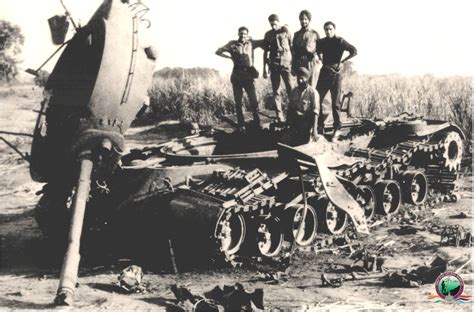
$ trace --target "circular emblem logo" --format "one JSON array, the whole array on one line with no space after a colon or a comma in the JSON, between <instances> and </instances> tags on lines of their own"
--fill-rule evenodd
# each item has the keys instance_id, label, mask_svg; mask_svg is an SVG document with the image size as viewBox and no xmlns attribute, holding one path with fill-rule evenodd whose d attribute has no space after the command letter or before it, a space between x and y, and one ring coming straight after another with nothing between
<instances>
[{"instance_id":1,"label":"circular emblem logo","mask_svg":"<svg viewBox=\"0 0 474 312\"><path fill-rule=\"evenodd\" d=\"M464 288L464 282L462 278L457 274L453 272L445 272L438 277L435 282L435 288L438 295L443 299L453 299L453 300L457 299L462 295Z\"/></svg>"}]
</instances>

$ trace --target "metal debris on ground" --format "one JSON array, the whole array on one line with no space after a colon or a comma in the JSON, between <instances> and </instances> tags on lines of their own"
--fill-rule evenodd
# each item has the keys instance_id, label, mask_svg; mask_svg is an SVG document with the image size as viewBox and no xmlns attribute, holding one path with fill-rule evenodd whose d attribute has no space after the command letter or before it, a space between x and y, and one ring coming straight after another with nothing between
<instances>
[{"instance_id":1,"label":"metal debris on ground","mask_svg":"<svg viewBox=\"0 0 474 312\"><path fill-rule=\"evenodd\" d=\"M355 267L358 262L362 261L363 265L362 268L367 272L383 272L384 270L383 266L386 259L380 255L379 251L383 249L385 245L381 245L376 252L370 252L365 248L360 249L354 252L350 257L354 261L351 267Z\"/></svg>"},{"instance_id":2,"label":"metal debris on ground","mask_svg":"<svg viewBox=\"0 0 474 312\"><path fill-rule=\"evenodd\" d=\"M390 230L397 235L406 235L415 234L419 231L425 230L425 227L420 226L408 225L402 225L397 229Z\"/></svg>"},{"instance_id":3,"label":"metal debris on ground","mask_svg":"<svg viewBox=\"0 0 474 312\"><path fill-rule=\"evenodd\" d=\"M120 287L130 293L141 292L145 291L145 287L142 286L141 283L144 275L141 267L134 265L130 265L121 272L118 277L118 280Z\"/></svg>"},{"instance_id":4,"label":"metal debris on ground","mask_svg":"<svg viewBox=\"0 0 474 312\"><path fill-rule=\"evenodd\" d=\"M457 247L462 246L466 246L471 247L473 244L473 239L472 234L463 227L459 225L446 225L439 236L441 236L440 241L440 245L449 245Z\"/></svg>"},{"instance_id":5,"label":"metal debris on ground","mask_svg":"<svg viewBox=\"0 0 474 312\"><path fill-rule=\"evenodd\" d=\"M263 300L263 289L257 289L253 292L247 292L241 283L237 283L233 286L229 286L225 285L222 289L219 285L215 287L210 291L204 293L203 296L197 295L193 295L190 290L182 286L174 285L171 288L177 300L177 305L187 311L251 311L262 310L264 309Z\"/></svg>"},{"instance_id":6,"label":"metal debris on ground","mask_svg":"<svg viewBox=\"0 0 474 312\"><path fill-rule=\"evenodd\" d=\"M418 287L424 284L430 283L434 283L436 279L439 275L447 270L448 266L448 262L442 258L438 256L434 256L430 262L428 266L421 266L413 269L409 271L406 269L400 271L388 273L384 278L384 284L391 287Z\"/></svg>"},{"instance_id":7,"label":"metal debris on ground","mask_svg":"<svg viewBox=\"0 0 474 312\"><path fill-rule=\"evenodd\" d=\"M464 212L460 212L459 214L449 216L450 219L462 219L471 218L471 216L469 216L465 213Z\"/></svg>"},{"instance_id":8,"label":"metal debris on ground","mask_svg":"<svg viewBox=\"0 0 474 312\"><path fill-rule=\"evenodd\" d=\"M322 287L331 287L336 288L341 287L343 282L343 278L339 276L335 278L328 278L325 274L321 274L321 277Z\"/></svg>"},{"instance_id":9,"label":"metal debris on ground","mask_svg":"<svg viewBox=\"0 0 474 312\"><path fill-rule=\"evenodd\" d=\"M402 206L399 211L399 214L392 216L393 220L397 223L404 225L413 225L417 224L422 223L431 217L433 213L425 204L420 206Z\"/></svg>"},{"instance_id":10,"label":"metal debris on ground","mask_svg":"<svg viewBox=\"0 0 474 312\"><path fill-rule=\"evenodd\" d=\"M259 272L260 281L262 281L266 283L267 284L278 284L283 285L288 282L288 276L285 272L281 271L278 271L274 272Z\"/></svg>"},{"instance_id":11,"label":"metal debris on ground","mask_svg":"<svg viewBox=\"0 0 474 312\"><path fill-rule=\"evenodd\" d=\"M182 286L174 285L171 286L171 290L174 294L177 300L177 306L181 308L185 311L225 311L224 307L211 299L207 299L201 296L194 295L186 288Z\"/></svg>"}]
</instances>

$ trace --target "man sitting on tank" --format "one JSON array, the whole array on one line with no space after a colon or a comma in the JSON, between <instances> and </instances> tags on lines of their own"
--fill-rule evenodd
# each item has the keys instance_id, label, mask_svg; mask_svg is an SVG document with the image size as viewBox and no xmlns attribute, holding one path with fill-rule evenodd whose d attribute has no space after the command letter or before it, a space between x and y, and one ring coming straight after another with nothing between
<instances>
[{"instance_id":1,"label":"man sitting on tank","mask_svg":"<svg viewBox=\"0 0 474 312\"><path fill-rule=\"evenodd\" d=\"M317 91L309 85L308 81L311 77L311 73L307 68L301 67L297 70L297 86L291 91L287 113L287 120L288 130L282 137L281 142L294 146L308 143L310 140L317 141L324 139L322 136L317 133L318 111L319 113Z\"/></svg>"}]
</instances>

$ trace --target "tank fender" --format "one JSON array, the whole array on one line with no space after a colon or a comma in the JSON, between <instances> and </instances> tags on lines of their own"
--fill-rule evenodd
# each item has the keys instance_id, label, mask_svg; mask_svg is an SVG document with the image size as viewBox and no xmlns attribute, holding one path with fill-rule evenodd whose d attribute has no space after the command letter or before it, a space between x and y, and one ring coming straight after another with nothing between
<instances>
[{"instance_id":1,"label":"tank fender","mask_svg":"<svg viewBox=\"0 0 474 312\"><path fill-rule=\"evenodd\" d=\"M283 161L286 158L294 159L301 162L312 171L317 170L321 179L325 192L328 198L334 205L347 213L353 222L357 232L363 234L369 234L368 226L365 217L363 208L359 204L343 185L339 180L335 172L330 170L328 164L329 164L328 155L323 153L315 154L308 154L308 146L302 145L303 146L293 147L279 143L278 146L278 152Z\"/></svg>"},{"instance_id":2,"label":"tank fender","mask_svg":"<svg viewBox=\"0 0 474 312\"><path fill-rule=\"evenodd\" d=\"M463 140L467 139L462 129L456 124L449 122L438 123L440 122L438 121L433 121L427 120L428 124L428 125L417 131L415 133L416 136L425 136L433 134L437 132L444 131L454 131L459 133L462 139Z\"/></svg>"},{"instance_id":3,"label":"tank fender","mask_svg":"<svg viewBox=\"0 0 474 312\"><path fill-rule=\"evenodd\" d=\"M313 157L319 172L324 189L329 200L336 206L348 214L352 221L358 233L369 234L368 227L365 218L363 209L355 199L350 194L339 180L336 174L325 165L324 155L315 155Z\"/></svg>"}]
</instances>

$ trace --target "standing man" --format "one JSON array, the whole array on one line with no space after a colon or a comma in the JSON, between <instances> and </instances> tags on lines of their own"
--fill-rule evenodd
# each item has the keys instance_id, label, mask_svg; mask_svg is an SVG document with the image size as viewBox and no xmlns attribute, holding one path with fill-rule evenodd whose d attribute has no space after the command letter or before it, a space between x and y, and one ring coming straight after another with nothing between
<instances>
[{"instance_id":1,"label":"standing man","mask_svg":"<svg viewBox=\"0 0 474 312\"><path fill-rule=\"evenodd\" d=\"M243 105L242 101L244 89L246 91L249 101L255 124L260 129L260 119L258 113L259 110L257 97L255 87L254 79L258 78L258 72L253 65L254 65L254 49L262 46L262 41L252 40L248 34L249 32L247 27L243 26L238 29L238 40L232 40L224 46L216 50L216 55L231 59L234 65L231 76L231 80L236 108L237 118L240 132L245 130L245 122L243 112Z\"/></svg>"},{"instance_id":2,"label":"standing man","mask_svg":"<svg viewBox=\"0 0 474 312\"><path fill-rule=\"evenodd\" d=\"M264 52L263 55L263 78L267 78L267 71L266 69L267 63L270 70L270 75L273 93L273 98L278 122L283 122L284 118L282 110L281 96L279 91L281 79L283 80L288 96L290 95L292 89L290 79L291 62L292 58L291 53L291 48L292 40L291 35L286 25L281 27L280 24L279 17L275 14L271 14L268 18L268 20L272 29L266 32L264 36L263 45Z\"/></svg>"},{"instance_id":3,"label":"standing man","mask_svg":"<svg viewBox=\"0 0 474 312\"><path fill-rule=\"evenodd\" d=\"M295 72L301 67L307 68L310 73L309 84L314 88L316 88L316 84L318 79L320 67L321 67L318 55L317 54L317 40L320 38L318 33L309 27L311 19L311 13L306 10L300 11L299 17L301 29L294 34L292 50L293 50L293 54L292 71Z\"/></svg>"},{"instance_id":4,"label":"standing man","mask_svg":"<svg viewBox=\"0 0 474 312\"><path fill-rule=\"evenodd\" d=\"M324 124L329 114L323 114L323 101L328 91L330 91L331 95L332 110L334 125L333 140L337 139L340 135L340 129L341 125L340 118L340 105L339 100L341 92L342 79L341 70L341 64L358 54L355 47L350 44L341 37L337 37L335 33L336 26L333 22L329 21L324 24L326 37L318 41L317 48L317 53L322 59L323 66L319 78L317 85L317 89L320 99L320 112L318 124L318 132L322 134L324 130ZM349 54L343 59L341 58L346 50Z\"/></svg>"},{"instance_id":5,"label":"standing man","mask_svg":"<svg viewBox=\"0 0 474 312\"><path fill-rule=\"evenodd\" d=\"M311 76L311 72L306 67L302 67L297 70L297 80L298 84L292 91L290 95L287 115L288 133L287 137L282 138L284 142L293 145L297 145L306 144L311 138L314 141L320 141L323 137L317 133L318 107L319 103L316 90L310 86L308 82Z\"/></svg>"}]
</instances>

